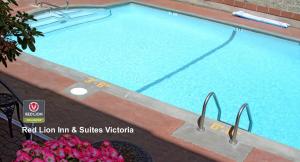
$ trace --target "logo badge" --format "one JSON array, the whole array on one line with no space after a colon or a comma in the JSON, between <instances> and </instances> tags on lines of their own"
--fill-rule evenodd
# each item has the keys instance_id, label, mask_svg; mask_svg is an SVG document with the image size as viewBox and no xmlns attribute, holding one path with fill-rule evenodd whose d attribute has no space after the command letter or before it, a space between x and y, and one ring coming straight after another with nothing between
<instances>
[{"instance_id":1,"label":"logo badge","mask_svg":"<svg viewBox=\"0 0 300 162\"><path fill-rule=\"evenodd\" d=\"M26 123L44 123L45 121L45 101L43 100L24 100L23 103L23 122Z\"/></svg>"},{"instance_id":2,"label":"logo badge","mask_svg":"<svg viewBox=\"0 0 300 162\"><path fill-rule=\"evenodd\" d=\"M31 112L37 112L39 109L39 104L36 102L33 102L29 103L28 107Z\"/></svg>"}]
</instances>

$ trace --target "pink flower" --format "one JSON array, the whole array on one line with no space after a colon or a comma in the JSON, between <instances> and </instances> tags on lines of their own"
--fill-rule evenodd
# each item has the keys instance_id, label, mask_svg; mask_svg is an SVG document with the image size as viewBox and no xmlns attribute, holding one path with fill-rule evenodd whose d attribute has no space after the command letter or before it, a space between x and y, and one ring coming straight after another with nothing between
<instances>
[{"instance_id":1,"label":"pink flower","mask_svg":"<svg viewBox=\"0 0 300 162\"><path fill-rule=\"evenodd\" d=\"M111 146L111 144L108 140L104 140L101 145L101 146L106 147Z\"/></svg>"},{"instance_id":2,"label":"pink flower","mask_svg":"<svg viewBox=\"0 0 300 162\"><path fill-rule=\"evenodd\" d=\"M26 153L24 152L19 152L19 155L16 160L16 161L20 162L19 161L21 162L22 161L31 161L32 159L32 157Z\"/></svg>"},{"instance_id":3,"label":"pink flower","mask_svg":"<svg viewBox=\"0 0 300 162\"><path fill-rule=\"evenodd\" d=\"M22 147L25 148L26 147L37 146L39 145L35 142L31 140L26 140L26 141L22 143Z\"/></svg>"},{"instance_id":4,"label":"pink flower","mask_svg":"<svg viewBox=\"0 0 300 162\"><path fill-rule=\"evenodd\" d=\"M67 141L67 146L71 147L75 147L76 144L75 143L71 141Z\"/></svg>"},{"instance_id":5,"label":"pink flower","mask_svg":"<svg viewBox=\"0 0 300 162\"><path fill-rule=\"evenodd\" d=\"M69 141L62 140L58 140L60 141L57 141L59 149L60 148L62 148L66 146L68 142Z\"/></svg>"},{"instance_id":6,"label":"pink flower","mask_svg":"<svg viewBox=\"0 0 300 162\"><path fill-rule=\"evenodd\" d=\"M83 144L82 145L86 148L92 145L88 142L86 141L85 141L81 143Z\"/></svg>"},{"instance_id":7,"label":"pink flower","mask_svg":"<svg viewBox=\"0 0 300 162\"><path fill-rule=\"evenodd\" d=\"M50 149L46 147L42 148L41 152L43 157L45 157L47 154L47 156L52 153Z\"/></svg>"},{"instance_id":8,"label":"pink flower","mask_svg":"<svg viewBox=\"0 0 300 162\"><path fill-rule=\"evenodd\" d=\"M117 157L117 162L125 162L124 157L123 159L122 155L119 155L118 159Z\"/></svg>"},{"instance_id":9,"label":"pink flower","mask_svg":"<svg viewBox=\"0 0 300 162\"><path fill-rule=\"evenodd\" d=\"M107 156L108 157L109 156L109 152L107 148L101 148L101 153L103 156Z\"/></svg>"},{"instance_id":10,"label":"pink flower","mask_svg":"<svg viewBox=\"0 0 300 162\"><path fill-rule=\"evenodd\" d=\"M61 135L61 138L69 139L74 135L68 134L65 134Z\"/></svg>"},{"instance_id":11,"label":"pink flower","mask_svg":"<svg viewBox=\"0 0 300 162\"><path fill-rule=\"evenodd\" d=\"M57 143L56 141L55 143L53 143L50 145L50 149L53 150L57 149L59 145L58 141Z\"/></svg>"},{"instance_id":12,"label":"pink flower","mask_svg":"<svg viewBox=\"0 0 300 162\"><path fill-rule=\"evenodd\" d=\"M68 146L67 146L63 148L66 155L67 154L68 155L72 153L72 148Z\"/></svg>"},{"instance_id":13,"label":"pink flower","mask_svg":"<svg viewBox=\"0 0 300 162\"><path fill-rule=\"evenodd\" d=\"M22 150L18 150L16 154L18 158L19 155L20 157L23 152Z\"/></svg>"},{"instance_id":14,"label":"pink flower","mask_svg":"<svg viewBox=\"0 0 300 162\"><path fill-rule=\"evenodd\" d=\"M99 154L97 149L92 147L93 146L91 146L87 147L84 151L83 149L83 154L84 152L85 156L91 157L94 157L93 154L96 156Z\"/></svg>"},{"instance_id":15,"label":"pink flower","mask_svg":"<svg viewBox=\"0 0 300 162\"><path fill-rule=\"evenodd\" d=\"M100 160L105 161L109 159L107 156L102 156L100 159Z\"/></svg>"},{"instance_id":16,"label":"pink flower","mask_svg":"<svg viewBox=\"0 0 300 162\"><path fill-rule=\"evenodd\" d=\"M55 156L51 153L46 153L44 156L44 160L47 162L55 162Z\"/></svg>"},{"instance_id":17,"label":"pink flower","mask_svg":"<svg viewBox=\"0 0 300 162\"><path fill-rule=\"evenodd\" d=\"M72 136L74 137L70 140L77 144L81 144L83 142L76 136Z\"/></svg>"},{"instance_id":18,"label":"pink flower","mask_svg":"<svg viewBox=\"0 0 300 162\"><path fill-rule=\"evenodd\" d=\"M44 144L45 146L50 147L52 144L56 142L56 140L48 140L50 141L46 141Z\"/></svg>"},{"instance_id":19,"label":"pink flower","mask_svg":"<svg viewBox=\"0 0 300 162\"><path fill-rule=\"evenodd\" d=\"M118 153L115 149L114 151L110 152L110 157L114 158L114 159L118 157Z\"/></svg>"},{"instance_id":20,"label":"pink flower","mask_svg":"<svg viewBox=\"0 0 300 162\"><path fill-rule=\"evenodd\" d=\"M32 148L26 147L27 148L22 148L22 151L28 153L32 150Z\"/></svg>"},{"instance_id":21,"label":"pink flower","mask_svg":"<svg viewBox=\"0 0 300 162\"><path fill-rule=\"evenodd\" d=\"M72 153L73 157L77 158L78 159L82 157L84 155L82 153L75 149L72 149Z\"/></svg>"},{"instance_id":22,"label":"pink flower","mask_svg":"<svg viewBox=\"0 0 300 162\"><path fill-rule=\"evenodd\" d=\"M23 151L33 156L35 155L35 151L34 150L40 149L40 146L36 144L29 144L29 143L27 140L23 145L22 151Z\"/></svg>"},{"instance_id":23,"label":"pink flower","mask_svg":"<svg viewBox=\"0 0 300 162\"><path fill-rule=\"evenodd\" d=\"M62 159L65 158L66 155L65 154L64 150L65 149L59 148L55 151L55 155Z\"/></svg>"},{"instance_id":24,"label":"pink flower","mask_svg":"<svg viewBox=\"0 0 300 162\"><path fill-rule=\"evenodd\" d=\"M105 140L98 149L94 148L89 142L85 141L81 141L78 137L74 135L65 134L56 140L51 140L44 143L44 145L40 146L34 141L25 141L22 145L22 149L17 151L17 158L13 161L16 162L68 162L68 160L73 159L78 160L82 162L125 162L124 158L118 153L116 149L114 149L109 141Z\"/></svg>"},{"instance_id":25,"label":"pink flower","mask_svg":"<svg viewBox=\"0 0 300 162\"><path fill-rule=\"evenodd\" d=\"M35 156L39 156L37 157L42 156L42 148L37 148L33 150L33 151L35 155Z\"/></svg>"},{"instance_id":26,"label":"pink flower","mask_svg":"<svg viewBox=\"0 0 300 162\"><path fill-rule=\"evenodd\" d=\"M86 162L97 162L97 159L95 158L88 158Z\"/></svg>"},{"instance_id":27,"label":"pink flower","mask_svg":"<svg viewBox=\"0 0 300 162\"><path fill-rule=\"evenodd\" d=\"M92 157L98 157L100 155L100 151L95 148L91 147L89 147L88 151L90 152Z\"/></svg>"},{"instance_id":28,"label":"pink flower","mask_svg":"<svg viewBox=\"0 0 300 162\"><path fill-rule=\"evenodd\" d=\"M34 158L32 162L44 162L42 159L38 158Z\"/></svg>"},{"instance_id":29,"label":"pink flower","mask_svg":"<svg viewBox=\"0 0 300 162\"><path fill-rule=\"evenodd\" d=\"M89 158L90 157L82 157L78 159L80 160L78 161L82 162L86 162Z\"/></svg>"}]
</instances>

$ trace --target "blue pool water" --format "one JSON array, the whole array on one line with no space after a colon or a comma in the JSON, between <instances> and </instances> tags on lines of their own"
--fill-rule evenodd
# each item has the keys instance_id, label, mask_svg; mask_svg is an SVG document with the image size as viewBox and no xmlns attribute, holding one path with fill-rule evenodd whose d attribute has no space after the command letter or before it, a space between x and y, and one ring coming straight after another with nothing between
<instances>
[{"instance_id":1,"label":"blue pool water","mask_svg":"<svg viewBox=\"0 0 300 162\"><path fill-rule=\"evenodd\" d=\"M259 135L299 149L300 145L300 117L300 47L299 43L273 37L245 30L237 30L233 27L209 21L134 4L111 8L111 16L108 10L102 9L69 9L67 21L58 23L47 17L50 13L41 14L39 24L33 24L43 31L47 32L45 36L37 39L37 50L34 55L42 58L77 70L154 98L192 112L200 114L203 102L207 94L213 90L217 95L222 109L222 121L233 124L239 108L245 102L249 103L254 123L252 133ZM215 104L211 101L207 110L207 116L216 120L217 115ZM241 122L241 127L246 128L248 123L245 112ZM73 19L72 14L88 13Z\"/></svg>"}]
</instances>

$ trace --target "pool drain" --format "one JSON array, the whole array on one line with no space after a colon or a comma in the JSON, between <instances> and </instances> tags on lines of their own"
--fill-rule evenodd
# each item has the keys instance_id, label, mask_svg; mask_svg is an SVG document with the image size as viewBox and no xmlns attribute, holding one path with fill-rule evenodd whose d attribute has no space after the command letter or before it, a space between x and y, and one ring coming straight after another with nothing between
<instances>
[{"instance_id":1,"label":"pool drain","mask_svg":"<svg viewBox=\"0 0 300 162\"><path fill-rule=\"evenodd\" d=\"M72 88L70 91L71 94L79 96L84 95L88 92L87 89L78 87L76 88Z\"/></svg>"}]
</instances>

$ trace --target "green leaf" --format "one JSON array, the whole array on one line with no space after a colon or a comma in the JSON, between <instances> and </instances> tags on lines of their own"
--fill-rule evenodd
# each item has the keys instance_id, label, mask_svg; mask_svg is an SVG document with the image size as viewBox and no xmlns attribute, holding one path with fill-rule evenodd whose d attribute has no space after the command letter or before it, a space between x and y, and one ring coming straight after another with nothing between
<instances>
[{"instance_id":1,"label":"green leaf","mask_svg":"<svg viewBox=\"0 0 300 162\"><path fill-rule=\"evenodd\" d=\"M39 36L43 36L43 33L39 31L35 28L31 28L28 23L28 20L34 20L34 16L25 12L15 11L13 10L12 5L18 5L16 0L5 0L7 1L0 0L0 30L1 35L0 39L1 43L0 56L0 63L7 67L7 61L15 61L17 56L19 56L22 52L24 50L28 48L33 52L36 50L35 41L35 37Z\"/></svg>"},{"instance_id":2,"label":"green leaf","mask_svg":"<svg viewBox=\"0 0 300 162\"><path fill-rule=\"evenodd\" d=\"M5 23L3 19L2 18L1 16L0 21L0 27L5 26Z\"/></svg>"},{"instance_id":3,"label":"green leaf","mask_svg":"<svg viewBox=\"0 0 300 162\"><path fill-rule=\"evenodd\" d=\"M19 37L17 37L17 42L20 44L22 44L22 39Z\"/></svg>"},{"instance_id":4,"label":"green leaf","mask_svg":"<svg viewBox=\"0 0 300 162\"><path fill-rule=\"evenodd\" d=\"M35 52L36 49L33 43L31 42L29 42L28 45L29 49L33 52Z\"/></svg>"},{"instance_id":5,"label":"green leaf","mask_svg":"<svg viewBox=\"0 0 300 162\"><path fill-rule=\"evenodd\" d=\"M25 37L22 41L21 46L24 51L27 47L27 44L26 39Z\"/></svg>"},{"instance_id":6,"label":"green leaf","mask_svg":"<svg viewBox=\"0 0 300 162\"><path fill-rule=\"evenodd\" d=\"M7 64L5 58L2 57L1 60L2 64L6 67L7 67Z\"/></svg>"}]
</instances>

